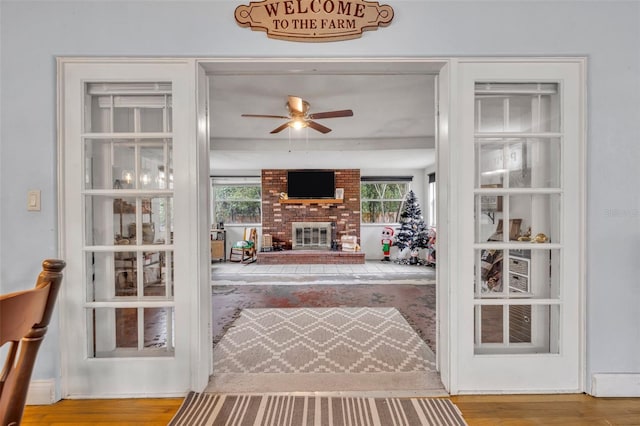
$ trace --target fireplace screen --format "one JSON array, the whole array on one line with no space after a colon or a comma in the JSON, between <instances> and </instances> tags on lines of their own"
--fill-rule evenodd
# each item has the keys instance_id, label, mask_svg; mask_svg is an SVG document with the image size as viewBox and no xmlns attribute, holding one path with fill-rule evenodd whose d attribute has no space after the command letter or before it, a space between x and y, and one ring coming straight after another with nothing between
<instances>
[{"instance_id":1,"label":"fireplace screen","mask_svg":"<svg viewBox=\"0 0 640 426\"><path fill-rule=\"evenodd\" d=\"M292 224L292 249L330 249L331 245L331 228L330 223L318 222L297 222Z\"/></svg>"}]
</instances>

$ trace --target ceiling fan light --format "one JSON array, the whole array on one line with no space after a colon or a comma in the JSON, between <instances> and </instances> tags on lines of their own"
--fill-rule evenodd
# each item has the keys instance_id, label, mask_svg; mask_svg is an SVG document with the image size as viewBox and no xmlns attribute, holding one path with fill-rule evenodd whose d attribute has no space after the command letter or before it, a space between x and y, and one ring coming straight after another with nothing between
<instances>
[{"instance_id":1,"label":"ceiling fan light","mask_svg":"<svg viewBox=\"0 0 640 426\"><path fill-rule=\"evenodd\" d=\"M309 114L310 104L299 97L289 96L286 106L289 112L288 116L257 114L240 114L245 117L279 118L288 120L271 131L270 134L276 134L289 127L297 130L305 128L310 128L324 134L331 132L331 129L314 121L317 119L323 119L343 117L349 117L353 116L353 110L338 110Z\"/></svg>"},{"instance_id":2,"label":"ceiling fan light","mask_svg":"<svg viewBox=\"0 0 640 426\"><path fill-rule=\"evenodd\" d=\"M307 127L307 123L303 120L294 120L290 123L290 127L291 127L297 130L300 129Z\"/></svg>"}]
</instances>

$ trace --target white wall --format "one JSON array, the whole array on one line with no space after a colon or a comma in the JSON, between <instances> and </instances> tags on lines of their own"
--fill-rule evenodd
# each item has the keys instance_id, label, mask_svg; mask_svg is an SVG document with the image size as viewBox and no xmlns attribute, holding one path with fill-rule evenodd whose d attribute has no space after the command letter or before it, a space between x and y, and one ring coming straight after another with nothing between
<instances>
[{"instance_id":1,"label":"white wall","mask_svg":"<svg viewBox=\"0 0 640 426\"><path fill-rule=\"evenodd\" d=\"M295 43L268 39L264 34L238 27L233 18L236 1L89 2L69 1L3 1L0 5L0 292L6 292L32 285L43 258L57 256L55 56L71 56L342 57L436 57L482 55L545 56L580 55L588 56L588 165L587 354L588 379L592 373L613 372L640 373L640 290L638 286L640 233L640 167L640 143L640 1L620 1L397 1L392 2L396 17L389 27L365 33L361 39L332 43ZM34 379L54 378L59 375L58 329L54 318L34 372ZM29 189L42 189L42 212L26 212L26 194Z\"/></svg>"}]
</instances>

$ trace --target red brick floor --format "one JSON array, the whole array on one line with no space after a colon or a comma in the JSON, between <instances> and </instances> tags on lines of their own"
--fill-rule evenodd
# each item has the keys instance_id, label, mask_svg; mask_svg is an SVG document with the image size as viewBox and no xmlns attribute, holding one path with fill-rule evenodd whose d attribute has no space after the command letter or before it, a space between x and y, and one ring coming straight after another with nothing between
<instances>
[{"instance_id":1,"label":"red brick floor","mask_svg":"<svg viewBox=\"0 0 640 426\"><path fill-rule=\"evenodd\" d=\"M255 272L251 265L244 266L232 265L237 269L227 269L215 276L214 282L225 282L225 285L212 285L213 326L214 344L218 341L242 309L249 308L330 307L396 307L435 353L436 347L435 333L436 309L435 269L430 268L407 266L399 273L389 272L389 268L397 268L401 266L385 264L380 273L360 272L309 275L309 272L283 275L263 275ZM165 347L167 342L167 320L169 313L164 309L145 308L145 318L144 347ZM137 347L137 309L118 309L116 313L118 324L117 346L131 348ZM393 284L378 284L381 282L390 282ZM369 264L367 271L372 270ZM283 281L288 284L279 285Z\"/></svg>"},{"instance_id":2,"label":"red brick floor","mask_svg":"<svg viewBox=\"0 0 640 426\"><path fill-rule=\"evenodd\" d=\"M249 308L329 307L396 307L435 353L436 284L325 284L291 285L263 284L255 285L243 284L241 285L214 285L212 290L214 344L218 341L242 309Z\"/></svg>"}]
</instances>

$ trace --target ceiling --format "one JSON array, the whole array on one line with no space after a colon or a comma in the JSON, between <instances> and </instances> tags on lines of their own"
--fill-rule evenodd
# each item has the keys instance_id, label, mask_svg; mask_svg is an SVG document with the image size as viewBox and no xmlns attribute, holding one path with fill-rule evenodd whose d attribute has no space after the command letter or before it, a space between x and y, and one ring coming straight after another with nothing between
<instances>
[{"instance_id":1,"label":"ceiling","mask_svg":"<svg viewBox=\"0 0 640 426\"><path fill-rule=\"evenodd\" d=\"M395 73L353 73L349 74L276 72L263 74L224 74L210 76L210 107L211 171L213 175L228 174L230 170L259 170L265 168L318 168L403 169L424 168L434 163L435 107L434 85L436 76L432 73L411 74ZM310 113L349 109L353 111L353 117L323 119L316 122L333 129L325 135L310 128L299 130L287 129L273 136L270 131L287 121L275 118L243 118L241 114L287 115L286 103L288 95L298 96L310 103Z\"/></svg>"}]
</instances>

